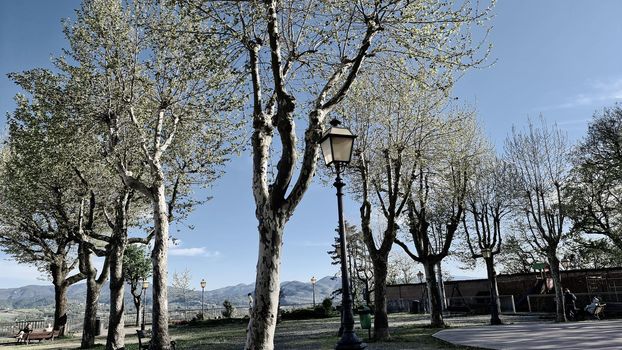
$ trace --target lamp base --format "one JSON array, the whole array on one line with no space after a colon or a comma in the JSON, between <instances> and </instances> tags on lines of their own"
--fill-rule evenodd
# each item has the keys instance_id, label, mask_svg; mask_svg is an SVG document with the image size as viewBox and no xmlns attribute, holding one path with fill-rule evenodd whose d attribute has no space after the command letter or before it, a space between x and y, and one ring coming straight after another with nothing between
<instances>
[{"instance_id":1,"label":"lamp base","mask_svg":"<svg viewBox=\"0 0 622 350\"><path fill-rule=\"evenodd\" d=\"M352 331L345 331L342 336L340 340L337 344L335 348L337 350L361 350L367 348L367 344L357 337L357 335Z\"/></svg>"}]
</instances>

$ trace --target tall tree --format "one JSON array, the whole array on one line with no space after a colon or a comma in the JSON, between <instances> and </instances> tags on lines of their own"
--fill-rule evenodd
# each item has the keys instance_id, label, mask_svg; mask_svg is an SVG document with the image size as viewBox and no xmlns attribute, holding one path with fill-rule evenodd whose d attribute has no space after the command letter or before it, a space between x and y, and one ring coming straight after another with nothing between
<instances>
[{"instance_id":1,"label":"tall tree","mask_svg":"<svg viewBox=\"0 0 622 350\"><path fill-rule=\"evenodd\" d=\"M191 277L190 270L186 269L182 272L178 272L176 271L173 273L172 286L177 289L178 292L181 292L183 305L183 308L186 309L188 308L187 299L188 293L192 291L191 284Z\"/></svg>"},{"instance_id":2,"label":"tall tree","mask_svg":"<svg viewBox=\"0 0 622 350\"><path fill-rule=\"evenodd\" d=\"M511 134L506 141L506 160L511 164L513 173L512 177L518 202L518 215L522 219L531 244L547 257L555 288L556 300L556 322L566 322L563 293L560 276L560 260L557 255L559 246L571 233L567 226L568 213L567 215L568 200L564 193L568 185L568 174L570 169L569 156L569 147L565 135L555 126L548 126L542 117L539 125L535 125L530 121L528 127L521 131L514 128Z\"/></svg>"},{"instance_id":3,"label":"tall tree","mask_svg":"<svg viewBox=\"0 0 622 350\"><path fill-rule=\"evenodd\" d=\"M463 224L466 241L472 259L484 258L489 284L491 303L491 317L490 324L495 325L502 324L500 317L501 310L495 268L495 258L500 253L503 237L502 232L504 219L509 214L512 202L508 185L511 181L507 165L497 158L491 157L493 159L484 159L477 168L476 174L468 185L468 194L466 207L467 213L463 218Z\"/></svg>"},{"instance_id":4,"label":"tall tree","mask_svg":"<svg viewBox=\"0 0 622 350\"><path fill-rule=\"evenodd\" d=\"M341 1L319 2L313 1L271 0L244 2L218 2L202 0L184 0L185 5L204 15L206 22L215 22L238 43L230 47L236 66L239 58L246 60L248 84L251 88L253 118L252 123L253 182L252 189L255 201L259 235L259 249L255 290L256 302L249 322L246 349L272 349L277 315L281 250L284 227L302 199L312 180L319 151L318 143L324 127L326 117L345 97L363 66L376 64L376 68L390 68L385 59L397 56L427 70L433 71L465 66L478 59L478 46L472 43L468 26L479 24L489 15L489 9L474 8L472 3L437 2L432 0L406 1L395 0L377 1ZM296 128L295 119L302 114L306 115L303 130ZM298 144L297 135L304 135L304 145ZM303 154L299 162L299 148Z\"/></svg>"},{"instance_id":5,"label":"tall tree","mask_svg":"<svg viewBox=\"0 0 622 350\"><path fill-rule=\"evenodd\" d=\"M153 334L151 346L158 349L169 349L167 271L169 224L174 218L181 219L198 200L189 197L193 184L208 185L221 174L220 166L225 163L237 139L232 131L237 126L225 115L234 105L233 85L226 60L226 41L210 31L206 24L197 22L193 15L170 2L85 0L77 12L76 21L65 29L70 46L66 53L72 59L62 61L60 67L82 85L88 105L83 110L92 120L104 126L105 132L98 136L108 161L116 170L127 187L145 197L152 209L154 241L152 254L153 268ZM119 198L118 210L123 208L123 200Z\"/></svg>"},{"instance_id":6,"label":"tall tree","mask_svg":"<svg viewBox=\"0 0 622 350\"><path fill-rule=\"evenodd\" d=\"M600 113L595 115L588 127L587 135L577 148L573 155L572 185L567 188L571 199L569 213L573 220L575 231L607 237L618 249L622 250L622 105L617 105L605 109Z\"/></svg>"},{"instance_id":7,"label":"tall tree","mask_svg":"<svg viewBox=\"0 0 622 350\"><path fill-rule=\"evenodd\" d=\"M55 292L54 328L63 334L67 319L67 290L69 286L84 279L85 275L75 271L78 267L80 257L74 235L80 216L80 208L84 194L72 173L65 146L72 148L76 144L71 132L74 128L67 121L64 110L59 107L65 96L65 80L45 70L34 70L9 76L27 92L28 96L16 95L17 109L8 117L9 137L3 151L1 185L0 216L1 224L0 244L6 253L15 257L17 262L35 265L51 277Z\"/></svg>"},{"instance_id":8,"label":"tall tree","mask_svg":"<svg viewBox=\"0 0 622 350\"><path fill-rule=\"evenodd\" d=\"M445 99L445 94L426 90L419 81L410 81L409 77L395 71L367 74L354 84L349 98L343 105L342 112L353 130L359 136L356 145L354 165L346 175L354 185L353 190L355 196L361 203L360 211L362 236L373 265L375 314L374 321L374 339L384 339L389 337L386 292L387 276L389 269L389 255L398 230L398 226L417 175L416 171L423 145L433 144L438 134L438 123L432 115L437 112ZM374 208L380 215L381 220L375 230L372 226L372 216ZM444 77L451 80L451 75Z\"/></svg>"},{"instance_id":9,"label":"tall tree","mask_svg":"<svg viewBox=\"0 0 622 350\"><path fill-rule=\"evenodd\" d=\"M467 184L474 176L475 165L479 162L485 146L473 115L470 111L457 111L444 121L442 128L444 134L436 140L436 146L427 151L433 153L426 157L422 157L414 169L416 175L407 204L408 242L396 237L395 242L415 261L424 265L431 312L431 326L441 327L445 324L442 315L442 294L435 268L438 264L440 276L440 263L447 255L466 210ZM415 251L409 248L408 241L414 242Z\"/></svg>"},{"instance_id":10,"label":"tall tree","mask_svg":"<svg viewBox=\"0 0 622 350\"><path fill-rule=\"evenodd\" d=\"M151 276L152 270L151 261L148 256L146 249L136 244L132 244L127 246L123 259L123 275L126 281L130 286L130 291L136 311L135 327L141 325L141 314L142 308L146 307L143 302L142 297L142 284L147 278Z\"/></svg>"}]
</instances>

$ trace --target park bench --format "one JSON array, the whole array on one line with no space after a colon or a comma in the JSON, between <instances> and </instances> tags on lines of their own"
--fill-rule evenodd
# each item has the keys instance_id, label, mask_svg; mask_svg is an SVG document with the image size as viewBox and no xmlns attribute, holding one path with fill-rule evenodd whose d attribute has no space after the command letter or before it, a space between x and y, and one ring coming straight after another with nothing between
<instances>
[{"instance_id":1,"label":"park bench","mask_svg":"<svg viewBox=\"0 0 622 350\"><path fill-rule=\"evenodd\" d=\"M31 341L35 341L36 340L40 342L43 340L52 340L52 341L59 336L60 332L60 330L53 330L51 331L33 331L28 333L24 336L23 340L26 344L30 344Z\"/></svg>"},{"instance_id":2,"label":"park bench","mask_svg":"<svg viewBox=\"0 0 622 350\"><path fill-rule=\"evenodd\" d=\"M147 349L149 349L150 344L151 332L147 332L143 330L136 330L138 339L139 347L140 350ZM175 341L171 341L170 343L171 347L172 350L176 350L176 345Z\"/></svg>"}]
</instances>

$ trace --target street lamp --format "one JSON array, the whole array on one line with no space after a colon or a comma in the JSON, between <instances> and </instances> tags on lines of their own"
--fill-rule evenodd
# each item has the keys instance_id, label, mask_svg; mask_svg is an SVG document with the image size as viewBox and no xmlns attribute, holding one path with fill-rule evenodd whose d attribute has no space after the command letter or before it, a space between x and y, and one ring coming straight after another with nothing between
<instances>
[{"instance_id":1,"label":"street lamp","mask_svg":"<svg viewBox=\"0 0 622 350\"><path fill-rule=\"evenodd\" d=\"M316 304L315 295L315 285L317 281L318 280L314 277L316 276L312 276L312 279L311 277L310 281L312 285L313 291L313 306L315 309Z\"/></svg>"},{"instance_id":2,"label":"street lamp","mask_svg":"<svg viewBox=\"0 0 622 350\"><path fill-rule=\"evenodd\" d=\"M423 271L418 271L417 276L419 280L420 283L423 283L423 279L424 275L422 272Z\"/></svg>"},{"instance_id":3,"label":"street lamp","mask_svg":"<svg viewBox=\"0 0 622 350\"><path fill-rule=\"evenodd\" d=\"M201 316L204 320L204 291L206 284L206 282L203 278L200 283L201 289L202 289L201 306Z\"/></svg>"},{"instance_id":4,"label":"street lamp","mask_svg":"<svg viewBox=\"0 0 622 350\"><path fill-rule=\"evenodd\" d=\"M147 303L146 290L147 290L149 286L149 282L145 279L144 278L142 286L143 292L143 304L144 302L143 309L143 321L141 326L141 330L145 331L145 324L146 320L145 316L146 314L145 309L146 311Z\"/></svg>"},{"instance_id":5,"label":"street lamp","mask_svg":"<svg viewBox=\"0 0 622 350\"><path fill-rule=\"evenodd\" d=\"M331 127L322 136L320 140L320 144L324 159L327 166L334 164L336 173L336 180L334 184L337 190L337 197L339 228L342 284L342 307L343 311L342 324L343 334L335 349L364 349L368 346L358 338L354 331L354 320L350 290L348 279L346 239L344 231L343 206L342 199L343 195L342 190L345 184L342 180L341 175L341 167L348 164L351 159L354 139L356 138L349 129L345 128L339 127L340 122L334 118L330 123Z\"/></svg>"},{"instance_id":6,"label":"street lamp","mask_svg":"<svg viewBox=\"0 0 622 350\"><path fill-rule=\"evenodd\" d=\"M569 257L565 257L561 260L561 264L564 269L564 270L568 270L570 267L570 263L571 263L570 259L567 258Z\"/></svg>"}]
</instances>

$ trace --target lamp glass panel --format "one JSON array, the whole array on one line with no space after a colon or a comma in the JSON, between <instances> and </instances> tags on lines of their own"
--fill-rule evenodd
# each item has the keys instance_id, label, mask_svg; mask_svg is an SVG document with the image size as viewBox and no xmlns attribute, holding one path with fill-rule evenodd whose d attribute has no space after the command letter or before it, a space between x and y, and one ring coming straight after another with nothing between
<instances>
[{"instance_id":1,"label":"lamp glass panel","mask_svg":"<svg viewBox=\"0 0 622 350\"><path fill-rule=\"evenodd\" d=\"M334 157L333 161L344 162L350 162L350 156L352 148L353 140L351 137L346 137L332 136L333 142L333 157Z\"/></svg>"},{"instance_id":2,"label":"lamp glass panel","mask_svg":"<svg viewBox=\"0 0 622 350\"><path fill-rule=\"evenodd\" d=\"M322 151L325 162L328 166L333 160L333 157L331 147L331 142L330 137L321 142L321 147Z\"/></svg>"}]
</instances>

